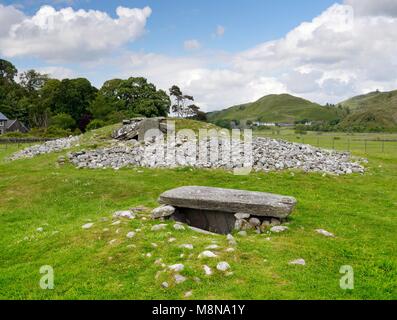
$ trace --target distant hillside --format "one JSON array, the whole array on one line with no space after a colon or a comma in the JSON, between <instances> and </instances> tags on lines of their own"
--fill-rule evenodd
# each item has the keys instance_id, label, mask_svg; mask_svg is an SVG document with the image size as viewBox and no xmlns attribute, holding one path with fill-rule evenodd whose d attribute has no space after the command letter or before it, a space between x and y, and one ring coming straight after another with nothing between
<instances>
[{"instance_id":1,"label":"distant hillside","mask_svg":"<svg viewBox=\"0 0 397 320\"><path fill-rule=\"evenodd\" d=\"M374 92L364 95L356 96L339 104L350 109L350 114L343 119L339 125L340 128L345 130L351 128L357 131L358 130L368 131L397 130L397 90L393 91L387 92Z\"/></svg>"},{"instance_id":2,"label":"distant hillside","mask_svg":"<svg viewBox=\"0 0 397 320\"><path fill-rule=\"evenodd\" d=\"M254 102L236 106L220 111L212 112L207 114L208 120L211 122L216 122L220 120L225 120L229 121L234 120L247 120L265 122L279 122L292 123L306 119L316 121L321 120L330 121L338 118L336 108L324 107L310 101L287 94L282 94L280 95L268 95Z\"/></svg>"}]
</instances>

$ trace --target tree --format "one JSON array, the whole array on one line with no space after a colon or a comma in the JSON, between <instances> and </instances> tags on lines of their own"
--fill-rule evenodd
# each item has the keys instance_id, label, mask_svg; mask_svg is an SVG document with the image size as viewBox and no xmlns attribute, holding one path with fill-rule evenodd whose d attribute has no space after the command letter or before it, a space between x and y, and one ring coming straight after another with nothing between
<instances>
[{"instance_id":1,"label":"tree","mask_svg":"<svg viewBox=\"0 0 397 320\"><path fill-rule=\"evenodd\" d=\"M62 129L71 129L71 130L75 129L76 125L76 121L68 114L63 113L55 115L51 119L51 125Z\"/></svg>"},{"instance_id":2,"label":"tree","mask_svg":"<svg viewBox=\"0 0 397 320\"><path fill-rule=\"evenodd\" d=\"M189 105L185 104L190 101L194 101L194 100L193 96L185 95L183 94L181 90L178 86L174 85L169 90L171 96L174 97L175 102L172 106L172 110L177 116L178 117L192 117L197 116L198 113L200 108L193 104Z\"/></svg>"},{"instance_id":3,"label":"tree","mask_svg":"<svg viewBox=\"0 0 397 320\"><path fill-rule=\"evenodd\" d=\"M10 62L6 60L0 59L0 82L3 82L14 83L14 80L18 72L15 66Z\"/></svg>"},{"instance_id":4,"label":"tree","mask_svg":"<svg viewBox=\"0 0 397 320\"><path fill-rule=\"evenodd\" d=\"M131 117L139 115L147 117L163 116L167 116L169 112L171 102L169 96L162 90L157 90L153 84L147 82L146 78L132 78L132 77L126 80L115 79L105 82L98 95L103 95L106 99L102 99L98 98L98 100L93 107L104 110L104 105L105 101L110 104L112 110L124 113L126 116Z\"/></svg>"},{"instance_id":5,"label":"tree","mask_svg":"<svg viewBox=\"0 0 397 320\"><path fill-rule=\"evenodd\" d=\"M49 78L47 74L39 74L41 73L34 71L36 70L29 70L24 72L19 76L21 85L29 92L33 92L42 88L46 82Z\"/></svg>"}]
</instances>

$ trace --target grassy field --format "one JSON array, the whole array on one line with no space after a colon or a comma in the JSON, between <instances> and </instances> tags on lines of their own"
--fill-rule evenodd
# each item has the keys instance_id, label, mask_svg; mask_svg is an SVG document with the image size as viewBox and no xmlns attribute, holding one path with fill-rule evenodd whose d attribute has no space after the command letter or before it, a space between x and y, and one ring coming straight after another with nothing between
<instances>
[{"instance_id":1,"label":"grassy field","mask_svg":"<svg viewBox=\"0 0 397 320\"><path fill-rule=\"evenodd\" d=\"M58 168L56 160L64 152L8 163L6 157L17 150L17 146L10 146L6 149L0 148L0 299L183 299L186 291L192 291L191 299L397 299L397 148L382 153L368 152L367 174L336 177L298 172L256 173L246 176L235 176L228 172L219 170L195 170L188 168L172 170L135 169L107 170L79 170L68 164ZM284 233L267 235L250 234L244 238L236 236L238 243L235 252L226 252L227 242L224 236L203 235L189 231L175 231L170 221L165 231L152 232L151 227L158 222L148 219L149 210L139 218L112 225L112 215L114 211L143 205L150 209L157 206L157 198L163 191L184 185L199 185L271 192L294 196L300 201L289 223L289 230ZM154 263L160 257L166 265L182 263L186 266L181 274L189 279L177 286L172 280L172 273ZM42 265L52 265L55 276L54 290L42 290L38 284L42 275L39 271ZM342 276L339 271L344 264L354 268L354 290L341 290L339 283ZM199 261L198 254L214 241L220 246L219 259ZM218 261L228 261L234 274L227 276L215 270ZM85 136L84 142L88 145L103 135L104 131ZM314 232L319 227L336 234L336 238L327 238ZM205 263L214 269L214 276L205 277L202 267ZM306 266L292 266L287 262L300 258L306 259ZM191 252L178 246L189 243L195 245ZM126 233L140 229L134 238L126 239ZM90 230L81 229L88 222L95 223ZM171 286L165 290L160 284L167 280ZM294 141L293 135L283 137ZM173 237L175 242L167 241Z\"/></svg>"}]
</instances>

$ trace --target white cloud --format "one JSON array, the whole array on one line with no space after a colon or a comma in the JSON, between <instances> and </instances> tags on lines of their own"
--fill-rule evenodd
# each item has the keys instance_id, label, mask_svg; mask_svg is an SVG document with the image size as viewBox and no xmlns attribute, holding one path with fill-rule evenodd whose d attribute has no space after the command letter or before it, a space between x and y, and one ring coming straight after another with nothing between
<instances>
[{"instance_id":1,"label":"white cloud","mask_svg":"<svg viewBox=\"0 0 397 320\"><path fill-rule=\"evenodd\" d=\"M42 74L46 74L53 78L61 80L67 78L74 78L78 76L76 72L68 68L56 66L47 66L49 67L44 67L36 68L36 70Z\"/></svg>"},{"instance_id":2,"label":"white cloud","mask_svg":"<svg viewBox=\"0 0 397 320\"><path fill-rule=\"evenodd\" d=\"M0 5L0 38L6 36L9 31L11 25L18 23L23 20L24 16L23 13L12 6L5 6L1 4Z\"/></svg>"},{"instance_id":3,"label":"white cloud","mask_svg":"<svg viewBox=\"0 0 397 320\"><path fill-rule=\"evenodd\" d=\"M392 16L397 17L397 0L345 0L344 3L353 7L357 15L378 16Z\"/></svg>"},{"instance_id":4,"label":"white cloud","mask_svg":"<svg viewBox=\"0 0 397 320\"><path fill-rule=\"evenodd\" d=\"M316 17L311 21L303 23L292 30L282 38L265 42L247 50L231 54L201 50L194 55L187 55L183 57L174 57L161 54L140 52L124 52L109 56L104 55L101 59L92 58L92 66L88 73L94 79L106 79L118 77L143 76L161 88L166 90L174 84L179 85L183 91L195 97L197 104L207 111L255 100L267 94L288 92L321 103L336 103L354 95L377 89L384 90L392 90L397 88L397 17L379 15L374 13L353 15L352 6L335 4ZM67 32L61 42L53 41L60 46L76 48L73 52L76 56L94 56L97 52L104 53L100 44L80 43ZM119 20L130 19L128 14L118 11L120 19L112 19L103 13L83 11L93 17L87 20L89 31L91 19L100 23L94 30L119 30ZM140 21L138 31L133 37L132 32L123 30L115 38L116 45L110 40L105 41L104 47L113 48L142 34L147 17L142 11L141 21L134 16L133 21ZM195 49L202 47L197 40L193 40L184 48ZM34 34L29 38L38 39L47 39L47 35ZM29 55L35 47L33 42L33 46L25 48ZM92 42L103 42L96 36L92 36ZM41 24L37 21L37 30L42 31ZM24 26L24 22L18 22L19 29ZM68 21L63 18L63 23L68 26ZM2 41L0 36L0 48L3 48ZM73 18L78 14L72 10ZM111 33L101 32L110 37ZM80 29L86 34L91 32Z\"/></svg>"},{"instance_id":5,"label":"white cloud","mask_svg":"<svg viewBox=\"0 0 397 320\"><path fill-rule=\"evenodd\" d=\"M87 11L68 8L57 10L50 6L44 6L39 9L34 16L30 17L15 9L8 7L0 6L0 17L4 15L8 16L11 10L13 19L8 19L0 28L0 53L6 57L31 56L50 61L68 61L73 60L78 61L87 60L102 56L119 47L140 37L145 31L145 25L152 11L148 6L142 9L133 9L122 7L117 8L116 13L118 17L114 19L104 12L91 10Z\"/></svg>"},{"instance_id":6,"label":"white cloud","mask_svg":"<svg viewBox=\"0 0 397 320\"><path fill-rule=\"evenodd\" d=\"M186 40L184 43L184 49L190 51L192 51L197 50L201 48L201 44L198 40L194 39L190 39L192 40Z\"/></svg>"}]
</instances>

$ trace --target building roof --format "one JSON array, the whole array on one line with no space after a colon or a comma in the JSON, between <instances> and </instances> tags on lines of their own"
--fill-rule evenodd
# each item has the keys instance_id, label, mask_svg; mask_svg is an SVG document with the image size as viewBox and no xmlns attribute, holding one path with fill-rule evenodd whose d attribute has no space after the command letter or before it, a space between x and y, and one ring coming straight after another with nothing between
<instances>
[{"instance_id":1,"label":"building roof","mask_svg":"<svg viewBox=\"0 0 397 320\"><path fill-rule=\"evenodd\" d=\"M5 115L0 112L0 121L7 121L8 119Z\"/></svg>"},{"instance_id":2,"label":"building roof","mask_svg":"<svg viewBox=\"0 0 397 320\"><path fill-rule=\"evenodd\" d=\"M7 120L6 123L6 129L10 128L17 120Z\"/></svg>"}]
</instances>

